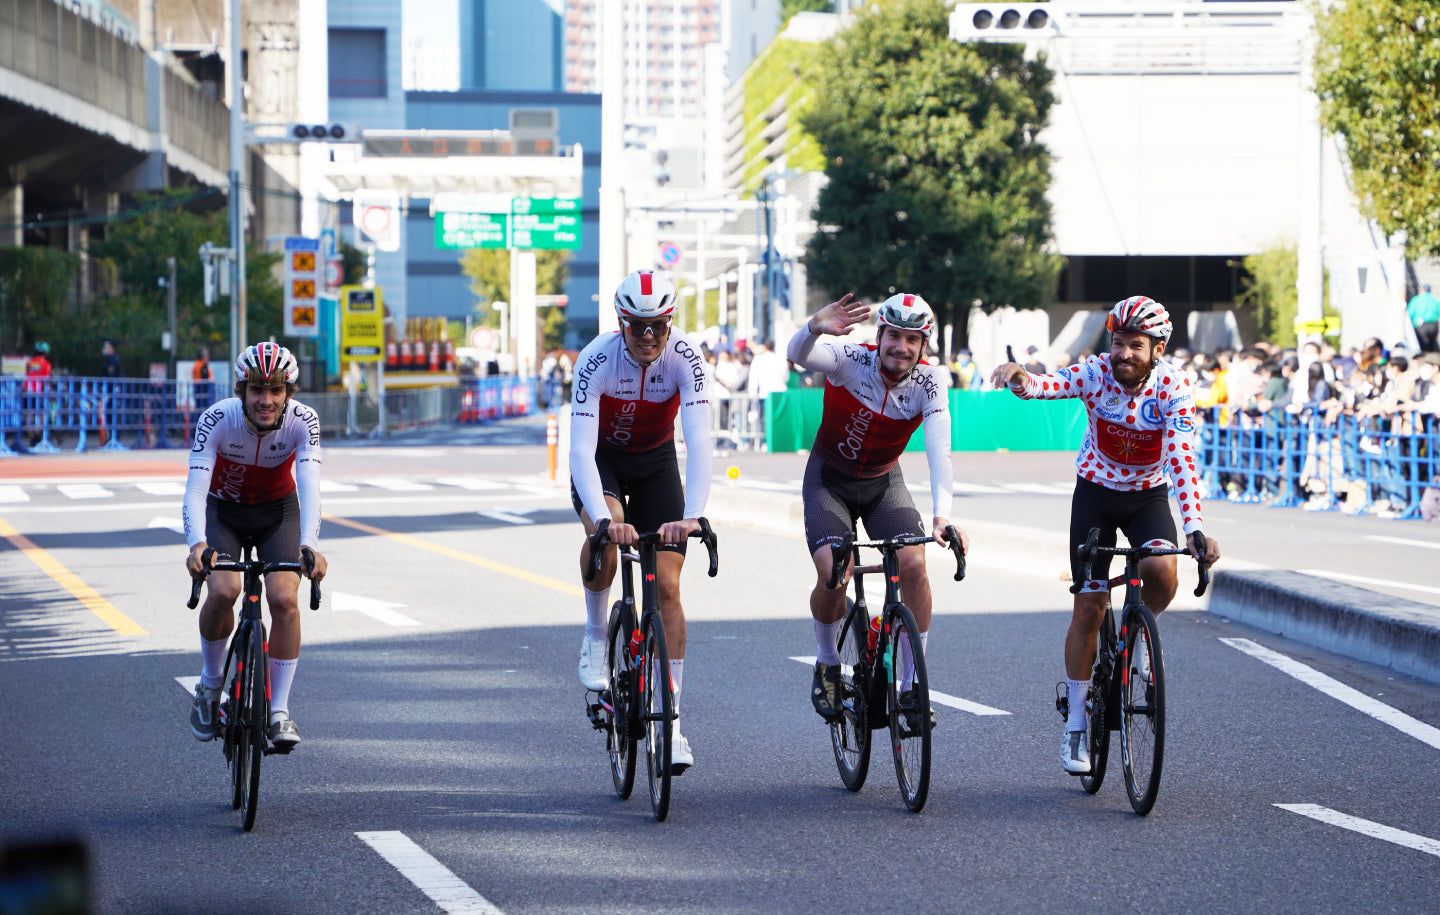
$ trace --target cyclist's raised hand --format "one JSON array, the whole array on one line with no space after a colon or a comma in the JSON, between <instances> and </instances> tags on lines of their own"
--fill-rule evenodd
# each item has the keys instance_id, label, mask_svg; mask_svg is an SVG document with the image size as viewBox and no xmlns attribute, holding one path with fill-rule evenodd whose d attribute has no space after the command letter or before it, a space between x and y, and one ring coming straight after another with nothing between
<instances>
[{"instance_id":1,"label":"cyclist's raised hand","mask_svg":"<svg viewBox=\"0 0 1440 915\"><path fill-rule=\"evenodd\" d=\"M186 568L193 579L199 580L205 578L207 569L204 563L204 553L209 549L207 544L202 541L191 548L186 561Z\"/></svg>"},{"instance_id":2,"label":"cyclist's raised hand","mask_svg":"<svg viewBox=\"0 0 1440 915\"><path fill-rule=\"evenodd\" d=\"M669 544L682 543L687 539L692 532L700 530L700 525L697 519L684 519L679 521L668 522L661 525L658 531L662 542Z\"/></svg>"},{"instance_id":3,"label":"cyclist's raised hand","mask_svg":"<svg viewBox=\"0 0 1440 915\"><path fill-rule=\"evenodd\" d=\"M328 564L324 556L316 550L308 547L301 547L301 562L302 568L307 569L306 576L316 582L323 580L327 572Z\"/></svg>"},{"instance_id":4,"label":"cyclist's raised hand","mask_svg":"<svg viewBox=\"0 0 1440 915\"><path fill-rule=\"evenodd\" d=\"M1013 384L1022 384L1027 374L1023 366L1013 362L1006 362L996 367L990 379L992 388L999 390L1005 387L1009 387Z\"/></svg>"},{"instance_id":5,"label":"cyclist's raised hand","mask_svg":"<svg viewBox=\"0 0 1440 915\"><path fill-rule=\"evenodd\" d=\"M815 335L827 334L841 336L848 334L853 327L863 322L869 317L870 308L847 292L840 300L824 307L809 319L808 328Z\"/></svg>"},{"instance_id":6,"label":"cyclist's raised hand","mask_svg":"<svg viewBox=\"0 0 1440 915\"><path fill-rule=\"evenodd\" d=\"M608 538L614 543L621 546L631 546L638 543L638 534L633 525L612 520L608 527Z\"/></svg>"},{"instance_id":7,"label":"cyclist's raised hand","mask_svg":"<svg viewBox=\"0 0 1440 915\"><path fill-rule=\"evenodd\" d=\"M1202 561L1207 567L1214 564L1220 557L1219 547L1215 539L1206 535L1202 535L1205 543L1205 550L1202 556L1197 547L1197 536L1202 533L1197 531L1187 535L1187 546L1192 556Z\"/></svg>"},{"instance_id":8,"label":"cyclist's raised hand","mask_svg":"<svg viewBox=\"0 0 1440 915\"><path fill-rule=\"evenodd\" d=\"M945 518L935 517L932 532L932 538L939 544L948 548L949 543L946 533L946 528L951 526L952 522ZM957 527L955 529L960 539L962 552L968 555L970 548L970 541L967 533L964 529Z\"/></svg>"}]
</instances>

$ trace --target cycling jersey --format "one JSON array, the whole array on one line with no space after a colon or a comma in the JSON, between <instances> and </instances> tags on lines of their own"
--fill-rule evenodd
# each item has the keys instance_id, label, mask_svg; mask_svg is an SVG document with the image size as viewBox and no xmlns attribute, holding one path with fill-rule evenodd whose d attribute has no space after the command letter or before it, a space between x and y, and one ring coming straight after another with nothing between
<instances>
[{"instance_id":1,"label":"cycling jersey","mask_svg":"<svg viewBox=\"0 0 1440 915\"><path fill-rule=\"evenodd\" d=\"M218 402L200 415L195 430L183 507L185 532L189 547L205 541L206 495L221 501L249 504L272 502L299 491L301 546L317 548L320 517L319 483L321 468L320 431L318 417L314 410L292 399L287 402L278 430L259 436L246 421L242 401L236 396Z\"/></svg>"},{"instance_id":2,"label":"cycling jersey","mask_svg":"<svg viewBox=\"0 0 1440 915\"><path fill-rule=\"evenodd\" d=\"M674 420L679 413L684 439L689 447L686 467L684 519L700 518L709 497L711 456L711 432L708 396L709 378L699 346L681 331L672 329L667 343L653 363L643 367L628 353L621 331L602 334L589 344L577 359L572 390L570 462L573 486L593 522L611 518L595 458L597 448L626 453L648 452L674 439Z\"/></svg>"},{"instance_id":3,"label":"cycling jersey","mask_svg":"<svg viewBox=\"0 0 1440 915\"><path fill-rule=\"evenodd\" d=\"M923 423L927 461L929 466L934 517L949 518L953 500L953 476L949 455L952 430L943 368L921 363L895 386L888 386L881 375L877 345L823 342L805 324L790 341L786 355L794 363L826 375L822 419L812 450L828 465L860 479L886 475L896 466L915 429Z\"/></svg>"},{"instance_id":4,"label":"cycling jersey","mask_svg":"<svg viewBox=\"0 0 1440 915\"><path fill-rule=\"evenodd\" d=\"M1087 408L1088 428L1076 460L1077 475L1112 490L1129 491L1147 489L1166 484L1166 472L1172 478L1184 528L1186 535L1202 528L1198 475L1195 465L1194 430L1195 405L1188 378L1177 369L1161 362L1138 395L1129 395L1113 377L1109 354L1100 354L1054 373L1041 375L1026 373L1023 391L1011 390L1024 399L1082 399Z\"/></svg>"}]
</instances>

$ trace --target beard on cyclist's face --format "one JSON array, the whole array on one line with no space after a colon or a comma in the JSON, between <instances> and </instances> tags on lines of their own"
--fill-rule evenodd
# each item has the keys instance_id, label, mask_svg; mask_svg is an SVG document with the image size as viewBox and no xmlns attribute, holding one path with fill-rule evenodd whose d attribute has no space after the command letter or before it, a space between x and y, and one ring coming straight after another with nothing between
<instances>
[{"instance_id":1,"label":"beard on cyclist's face","mask_svg":"<svg viewBox=\"0 0 1440 915\"><path fill-rule=\"evenodd\" d=\"M882 327L877 348L881 368L888 377L896 379L903 377L917 365L924 352L925 335L917 331L904 331L891 327Z\"/></svg>"},{"instance_id":2,"label":"beard on cyclist's face","mask_svg":"<svg viewBox=\"0 0 1440 915\"><path fill-rule=\"evenodd\" d=\"M1164 350L1164 343L1143 333L1135 332L1118 332L1113 335L1110 352L1112 374L1121 385L1128 388L1140 385L1148 378Z\"/></svg>"},{"instance_id":3,"label":"beard on cyclist's face","mask_svg":"<svg viewBox=\"0 0 1440 915\"><path fill-rule=\"evenodd\" d=\"M243 404L246 418L260 432L269 432L279 428L288 397L286 384L265 385L247 381Z\"/></svg>"}]
</instances>

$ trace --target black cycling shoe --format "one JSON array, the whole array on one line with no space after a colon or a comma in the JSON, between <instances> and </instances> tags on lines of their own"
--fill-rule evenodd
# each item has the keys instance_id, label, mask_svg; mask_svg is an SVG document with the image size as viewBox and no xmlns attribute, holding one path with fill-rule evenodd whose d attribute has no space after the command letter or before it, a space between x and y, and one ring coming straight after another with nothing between
<instances>
[{"instance_id":1,"label":"black cycling shoe","mask_svg":"<svg viewBox=\"0 0 1440 915\"><path fill-rule=\"evenodd\" d=\"M828 665L816 662L812 684L812 703L818 714L828 722L838 721L843 711L843 688L840 665Z\"/></svg>"}]
</instances>

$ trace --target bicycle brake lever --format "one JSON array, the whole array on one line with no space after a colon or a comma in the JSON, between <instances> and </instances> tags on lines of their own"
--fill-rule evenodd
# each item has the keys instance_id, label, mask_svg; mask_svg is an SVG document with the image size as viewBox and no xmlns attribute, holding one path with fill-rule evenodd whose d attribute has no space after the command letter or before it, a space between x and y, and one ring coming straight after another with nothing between
<instances>
[{"instance_id":1,"label":"bicycle brake lever","mask_svg":"<svg viewBox=\"0 0 1440 915\"><path fill-rule=\"evenodd\" d=\"M848 532L840 541L831 543L832 559L832 572L826 588L833 590L839 583L843 576L846 565L848 564L854 541L854 532Z\"/></svg>"},{"instance_id":2,"label":"bicycle brake lever","mask_svg":"<svg viewBox=\"0 0 1440 915\"><path fill-rule=\"evenodd\" d=\"M187 602L187 607L192 610L196 608L199 601L200 589L204 583L204 579L192 579L192 588L190 596Z\"/></svg>"},{"instance_id":3,"label":"bicycle brake lever","mask_svg":"<svg viewBox=\"0 0 1440 915\"><path fill-rule=\"evenodd\" d=\"M609 538L608 531L610 519L606 518L599 522L594 533L588 537L589 553L590 560L584 576L586 582L592 581L599 572L601 567L604 548Z\"/></svg>"},{"instance_id":4,"label":"bicycle brake lever","mask_svg":"<svg viewBox=\"0 0 1440 915\"><path fill-rule=\"evenodd\" d=\"M709 559L708 576L714 578L718 573L718 540L706 518L702 516L697 519L700 526L700 531L691 533L691 537L698 537L707 548Z\"/></svg>"},{"instance_id":5,"label":"bicycle brake lever","mask_svg":"<svg viewBox=\"0 0 1440 915\"><path fill-rule=\"evenodd\" d=\"M949 547L956 556L957 568L954 578L957 583L965 578L966 572L965 553L957 529L952 525L948 525L944 531Z\"/></svg>"},{"instance_id":6,"label":"bicycle brake lever","mask_svg":"<svg viewBox=\"0 0 1440 915\"><path fill-rule=\"evenodd\" d=\"M1210 579L1209 568L1201 560L1197 559L1198 577L1198 584L1194 594L1197 598L1203 596L1208 587ZM1208 545L1203 533L1196 531L1195 536L1195 542L1198 552L1202 555L1207 551Z\"/></svg>"}]
</instances>

